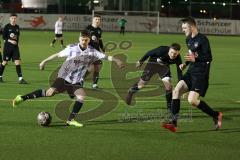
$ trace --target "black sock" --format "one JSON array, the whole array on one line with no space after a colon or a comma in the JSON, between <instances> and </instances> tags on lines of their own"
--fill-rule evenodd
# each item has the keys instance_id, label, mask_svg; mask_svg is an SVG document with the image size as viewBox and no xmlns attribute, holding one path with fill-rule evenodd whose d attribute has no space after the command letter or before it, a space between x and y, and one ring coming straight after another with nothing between
<instances>
[{"instance_id":1,"label":"black sock","mask_svg":"<svg viewBox=\"0 0 240 160\"><path fill-rule=\"evenodd\" d=\"M165 93L167 104L167 109L171 110L169 109L171 109L172 97L172 90L166 90L166 95Z\"/></svg>"},{"instance_id":2,"label":"black sock","mask_svg":"<svg viewBox=\"0 0 240 160\"><path fill-rule=\"evenodd\" d=\"M140 89L138 87L138 83L136 83L130 88L129 92L134 93L138 92Z\"/></svg>"},{"instance_id":3,"label":"black sock","mask_svg":"<svg viewBox=\"0 0 240 160\"><path fill-rule=\"evenodd\" d=\"M28 99L32 99L40 97L45 97L46 96L45 91L46 90L40 89L38 90L37 90L33 92L22 96L22 97L24 101Z\"/></svg>"},{"instance_id":4,"label":"black sock","mask_svg":"<svg viewBox=\"0 0 240 160\"><path fill-rule=\"evenodd\" d=\"M177 121L180 108L180 99L172 99L171 109L172 113L172 122L176 127L177 125Z\"/></svg>"},{"instance_id":5,"label":"black sock","mask_svg":"<svg viewBox=\"0 0 240 160\"><path fill-rule=\"evenodd\" d=\"M53 45L56 41L56 39L53 39L52 43Z\"/></svg>"},{"instance_id":6,"label":"black sock","mask_svg":"<svg viewBox=\"0 0 240 160\"><path fill-rule=\"evenodd\" d=\"M99 72L94 71L93 76L93 84L97 84L98 82L99 76Z\"/></svg>"},{"instance_id":7,"label":"black sock","mask_svg":"<svg viewBox=\"0 0 240 160\"><path fill-rule=\"evenodd\" d=\"M70 121L75 118L76 115L80 110L82 108L83 102L82 103L79 99L78 101L75 101L72 111L70 114L68 118L68 121Z\"/></svg>"},{"instance_id":8,"label":"black sock","mask_svg":"<svg viewBox=\"0 0 240 160\"><path fill-rule=\"evenodd\" d=\"M22 77L21 65L16 65L16 71L18 75L18 77Z\"/></svg>"},{"instance_id":9,"label":"black sock","mask_svg":"<svg viewBox=\"0 0 240 160\"><path fill-rule=\"evenodd\" d=\"M5 66L1 64L0 67L0 76L2 76L5 68Z\"/></svg>"},{"instance_id":10,"label":"black sock","mask_svg":"<svg viewBox=\"0 0 240 160\"><path fill-rule=\"evenodd\" d=\"M205 113L214 118L218 116L218 112L216 111L215 111L203 101L201 100L198 106L197 107Z\"/></svg>"},{"instance_id":11,"label":"black sock","mask_svg":"<svg viewBox=\"0 0 240 160\"><path fill-rule=\"evenodd\" d=\"M60 40L61 45L63 45L63 40Z\"/></svg>"}]
</instances>

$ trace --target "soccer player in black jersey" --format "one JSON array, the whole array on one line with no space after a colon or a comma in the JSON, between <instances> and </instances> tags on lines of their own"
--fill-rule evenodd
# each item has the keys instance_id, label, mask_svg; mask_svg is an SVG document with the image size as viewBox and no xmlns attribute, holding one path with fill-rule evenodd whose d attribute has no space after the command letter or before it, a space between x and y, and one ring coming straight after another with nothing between
<instances>
[{"instance_id":1,"label":"soccer player in black jersey","mask_svg":"<svg viewBox=\"0 0 240 160\"><path fill-rule=\"evenodd\" d=\"M185 57L186 62L179 68L184 69L188 65L188 69L182 80L178 82L178 83L173 91L172 104L171 108L172 116L172 120L168 123L163 123L163 127L171 131L176 132L178 115L180 108L180 98L183 93L189 92L188 101L192 106L196 107L207 114L212 117L214 122L215 128L217 130L221 128L222 122L222 113L214 110L207 104L202 100L199 99L200 96L204 97L208 88L208 84L209 76L210 66L212 59L211 49L208 38L204 35L198 32L197 26L196 25L196 21L191 17L189 17L181 20L182 24L182 29L186 36L186 42L188 49L188 53Z\"/></svg>"},{"instance_id":2,"label":"soccer player in black jersey","mask_svg":"<svg viewBox=\"0 0 240 160\"><path fill-rule=\"evenodd\" d=\"M172 98L172 93L171 74L169 65L174 64L176 64L177 69L178 79L179 81L182 77L182 71L179 67L179 65L183 63L182 62L180 54L180 46L178 43L174 43L170 46L161 46L149 51L137 62L136 67L140 67L144 62L146 60L149 58L149 60L139 81L139 82L136 83L130 88L126 97L126 102L129 106L131 103L133 94L140 90L140 89L144 87L154 74L159 74L160 78L161 78L165 88L166 98L167 104L167 108L170 110Z\"/></svg>"},{"instance_id":3,"label":"soccer player in black jersey","mask_svg":"<svg viewBox=\"0 0 240 160\"><path fill-rule=\"evenodd\" d=\"M16 14L11 14L10 17L10 23L6 24L3 30L3 38L4 42L3 55L3 61L0 66L0 82L3 82L3 78L2 78L5 67L10 60L14 61L14 62L16 66L16 71L18 75L19 79L19 84L27 84L27 82L23 79L22 74L21 67L20 62L21 64L20 54L18 44L19 40L20 32L19 26L16 24L17 16Z\"/></svg>"},{"instance_id":4,"label":"soccer player in black jersey","mask_svg":"<svg viewBox=\"0 0 240 160\"><path fill-rule=\"evenodd\" d=\"M101 23L101 17L98 15L94 15L93 19L92 20L92 24L87 26L86 30L88 31L91 37L90 41L90 45L92 46L99 51L104 52L105 52L102 40L102 31L100 27ZM102 62L103 61L99 60L93 63L93 77L92 81L93 83L92 88L97 89L98 87L97 82L98 84L99 74L102 66Z\"/></svg>"}]
</instances>

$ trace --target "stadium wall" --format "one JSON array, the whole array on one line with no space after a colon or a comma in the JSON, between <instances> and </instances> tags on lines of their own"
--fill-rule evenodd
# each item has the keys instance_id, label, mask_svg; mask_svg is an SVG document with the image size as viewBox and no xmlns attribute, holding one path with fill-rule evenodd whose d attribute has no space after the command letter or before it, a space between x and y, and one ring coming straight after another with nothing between
<instances>
[{"instance_id":1,"label":"stadium wall","mask_svg":"<svg viewBox=\"0 0 240 160\"><path fill-rule=\"evenodd\" d=\"M197 23L199 28L201 32L206 34L227 35L240 35L240 21L234 20L224 20L218 19L220 20L206 19L197 19ZM50 30L53 30L55 22L58 18L59 15L55 14L18 14L18 23L22 29ZM157 32L157 17L132 16L127 16L125 17L128 22L126 25L126 31L139 32ZM65 15L64 22L64 30L73 31L84 29L87 25L91 23L91 15ZM179 23L180 18L172 18L160 17L160 21L159 30L162 33L182 33L181 26ZM119 27L117 21L120 16L115 16L105 15L101 17L103 21L102 26L103 31L118 31ZM9 14L1 13L0 16L0 25L3 26L9 22Z\"/></svg>"}]
</instances>

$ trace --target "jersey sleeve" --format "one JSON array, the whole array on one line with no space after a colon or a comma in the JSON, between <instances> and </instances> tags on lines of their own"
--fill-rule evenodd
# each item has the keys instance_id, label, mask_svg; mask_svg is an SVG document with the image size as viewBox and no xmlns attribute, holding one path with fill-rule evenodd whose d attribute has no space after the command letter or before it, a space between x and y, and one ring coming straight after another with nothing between
<instances>
[{"instance_id":1,"label":"jersey sleeve","mask_svg":"<svg viewBox=\"0 0 240 160\"><path fill-rule=\"evenodd\" d=\"M4 41L7 41L8 37L7 38L8 30L7 25L6 25L3 30L2 36Z\"/></svg>"},{"instance_id":2,"label":"jersey sleeve","mask_svg":"<svg viewBox=\"0 0 240 160\"><path fill-rule=\"evenodd\" d=\"M106 60L108 56L103 53L98 51L95 49L94 50L94 57L96 57L98 59L105 59Z\"/></svg>"},{"instance_id":3,"label":"jersey sleeve","mask_svg":"<svg viewBox=\"0 0 240 160\"><path fill-rule=\"evenodd\" d=\"M178 81L180 81L181 80L183 76L182 71L179 66L181 63L182 65L182 60L180 55L179 55L176 60L176 65L177 71Z\"/></svg>"},{"instance_id":4,"label":"jersey sleeve","mask_svg":"<svg viewBox=\"0 0 240 160\"><path fill-rule=\"evenodd\" d=\"M154 56L158 50L158 48L156 48L154 49L149 51L138 61L141 63L142 63L148 59L150 57Z\"/></svg>"},{"instance_id":5,"label":"jersey sleeve","mask_svg":"<svg viewBox=\"0 0 240 160\"><path fill-rule=\"evenodd\" d=\"M58 53L58 57L67 57L71 55L71 51L70 47L68 47Z\"/></svg>"}]
</instances>

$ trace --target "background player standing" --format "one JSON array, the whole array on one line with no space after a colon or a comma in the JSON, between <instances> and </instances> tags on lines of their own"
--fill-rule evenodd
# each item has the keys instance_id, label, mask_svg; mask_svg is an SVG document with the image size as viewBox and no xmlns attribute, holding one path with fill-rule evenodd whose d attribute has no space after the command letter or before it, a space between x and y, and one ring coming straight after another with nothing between
<instances>
[{"instance_id":1,"label":"background player standing","mask_svg":"<svg viewBox=\"0 0 240 160\"><path fill-rule=\"evenodd\" d=\"M3 74L5 67L10 60L14 61L14 62L16 66L16 70L19 80L19 84L27 84L27 83L23 78L22 76L21 65L20 53L18 43L19 43L20 29L18 25L16 24L17 16L16 14L11 14L10 17L10 23L6 24L3 30L3 38L4 42L3 55L3 61L0 66L0 82L3 82Z\"/></svg>"},{"instance_id":2,"label":"background player standing","mask_svg":"<svg viewBox=\"0 0 240 160\"><path fill-rule=\"evenodd\" d=\"M177 123L178 115L180 108L180 98L183 93L189 92L188 101L192 106L196 107L213 118L215 129L218 130L222 125L222 113L214 110L207 104L202 100L199 99L200 96L204 97L207 91L209 83L209 78L210 66L212 59L212 55L210 46L208 38L204 35L198 32L197 26L196 25L196 21L191 17L189 17L181 20L182 24L182 29L186 36L186 42L189 52L185 57L186 63L181 65L181 69L184 69L188 65L189 65L188 69L182 80L178 82L173 92L172 105L171 109L172 115L172 119L170 123L163 124L163 127L171 131L175 132L177 128Z\"/></svg>"},{"instance_id":3,"label":"background player standing","mask_svg":"<svg viewBox=\"0 0 240 160\"><path fill-rule=\"evenodd\" d=\"M138 83L136 83L130 88L126 97L126 102L129 106L131 103L133 94L140 90L140 89L144 87L154 74L159 74L160 79L161 78L165 88L165 92L167 104L167 109L170 110L172 98L172 88L171 79L170 64L176 64L178 77L178 80L181 80L182 76L182 71L179 67L179 65L183 63L182 62L180 54L180 46L178 43L174 43L170 46L161 46L152 50L148 52L137 62L136 67L140 67L144 62L146 60L149 58L149 60L140 79Z\"/></svg>"},{"instance_id":4,"label":"background player standing","mask_svg":"<svg viewBox=\"0 0 240 160\"><path fill-rule=\"evenodd\" d=\"M120 17L122 18L118 20L119 28L120 26L120 34L123 34L124 36L125 32L125 26L127 22L126 18L125 20L124 17Z\"/></svg>"},{"instance_id":5,"label":"background player standing","mask_svg":"<svg viewBox=\"0 0 240 160\"><path fill-rule=\"evenodd\" d=\"M40 64L40 69L44 69L45 64L50 61L59 57L67 57L66 61L64 62L59 70L58 75L53 84L50 88L46 90L42 89L37 90L22 96L18 95L13 101L13 105L14 107L20 103L27 100L42 97L50 97L56 94L66 91L71 97L75 95L76 99L72 111L67 120L67 125L72 125L78 127L82 127L82 124L74 120L75 116L81 109L86 95L83 86L84 76L89 66L92 63L97 60L102 59L110 61L114 61L120 68L124 67L121 61L111 56L108 56L98 51L91 46L88 45L90 40L89 35L87 31L82 31L79 38L79 43L70 45L66 48L60 52L52 55L44 60Z\"/></svg>"},{"instance_id":6,"label":"background player standing","mask_svg":"<svg viewBox=\"0 0 240 160\"><path fill-rule=\"evenodd\" d=\"M55 24L55 36L51 44L49 45L53 47L54 47L54 44L58 38L60 41L62 49L63 48L65 47L63 41L63 18L64 17L60 16L59 17Z\"/></svg>"},{"instance_id":7,"label":"background player standing","mask_svg":"<svg viewBox=\"0 0 240 160\"><path fill-rule=\"evenodd\" d=\"M102 38L102 31L100 27L101 23L101 17L98 15L94 15L93 19L92 20L92 24L87 26L86 30L89 32L90 36L90 45L94 47L97 50L103 52L105 52L104 45L103 47L103 42L101 36ZM97 82L98 84L99 77L99 73L101 69L102 65L102 61L100 60L99 60L93 63L93 69L92 88L97 89L98 87Z\"/></svg>"}]
</instances>

